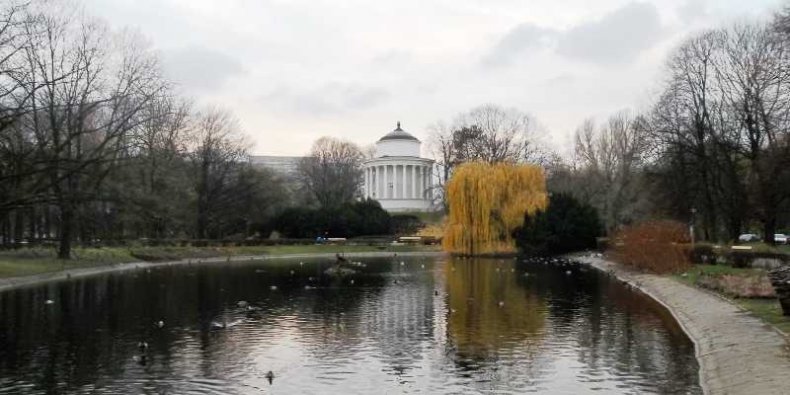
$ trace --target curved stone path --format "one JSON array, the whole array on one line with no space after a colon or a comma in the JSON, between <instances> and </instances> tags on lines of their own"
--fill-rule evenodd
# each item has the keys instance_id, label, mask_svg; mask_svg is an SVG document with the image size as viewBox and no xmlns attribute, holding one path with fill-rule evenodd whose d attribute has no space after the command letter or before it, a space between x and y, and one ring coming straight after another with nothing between
<instances>
[{"instance_id":1,"label":"curved stone path","mask_svg":"<svg viewBox=\"0 0 790 395\"><path fill-rule=\"evenodd\" d=\"M74 278L79 278L112 272L165 266L210 263L231 262L246 262L279 259L332 259L336 258L336 252L330 253L305 253L270 255L240 256L186 259L174 261L158 262L136 262L104 265L82 268L69 269L64 271L50 272L27 276L4 278L0 278L0 292L20 287L33 286L48 282L62 281ZM419 256L440 256L446 254L442 252L421 251L407 252L372 251L370 252L353 252L341 253L347 257L362 258L398 256L410 257Z\"/></svg>"},{"instance_id":2,"label":"curved stone path","mask_svg":"<svg viewBox=\"0 0 790 395\"><path fill-rule=\"evenodd\" d=\"M607 272L645 293L666 307L672 314L695 344L695 348L700 367L700 383L705 394L738 394L753 395L790 394L790 352L788 348L788 339L776 329L732 303L714 294L681 283L668 277L629 271L616 264L597 257L583 256L574 256L573 259Z\"/></svg>"}]
</instances>

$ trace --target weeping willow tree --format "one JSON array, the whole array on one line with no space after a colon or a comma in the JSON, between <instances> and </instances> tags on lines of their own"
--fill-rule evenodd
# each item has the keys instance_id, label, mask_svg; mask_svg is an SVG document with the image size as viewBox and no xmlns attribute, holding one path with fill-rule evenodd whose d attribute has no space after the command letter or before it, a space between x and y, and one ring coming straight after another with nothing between
<instances>
[{"instance_id":1,"label":"weeping willow tree","mask_svg":"<svg viewBox=\"0 0 790 395\"><path fill-rule=\"evenodd\" d=\"M525 214L531 215L540 210L545 209L548 203L544 174L540 167L531 165L517 165L504 163L492 164L475 162L464 164L456 168L447 185L447 195L449 206L449 214L443 240L443 248L448 252L464 255L477 255L515 252L515 244L511 233L523 224Z\"/></svg>"}]
</instances>

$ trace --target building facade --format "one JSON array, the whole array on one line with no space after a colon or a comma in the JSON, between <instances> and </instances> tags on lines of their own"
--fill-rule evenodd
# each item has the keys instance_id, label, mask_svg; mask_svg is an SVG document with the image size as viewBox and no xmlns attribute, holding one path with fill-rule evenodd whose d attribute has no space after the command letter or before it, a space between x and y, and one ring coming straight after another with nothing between
<instances>
[{"instance_id":1,"label":"building facade","mask_svg":"<svg viewBox=\"0 0 790 395\"><path fill-rule=\"evenodd\" d=\"M433 195L433 167L434 161L420 156L421 142L415 137L401 129L399 121L396 129L384 136L376 142L376 152L374 158L363 162L363 170L364 182L363 193L364 197L379 201L384 209L391 212L429 211L432 207Z\"/></svg>"}]
</instances>

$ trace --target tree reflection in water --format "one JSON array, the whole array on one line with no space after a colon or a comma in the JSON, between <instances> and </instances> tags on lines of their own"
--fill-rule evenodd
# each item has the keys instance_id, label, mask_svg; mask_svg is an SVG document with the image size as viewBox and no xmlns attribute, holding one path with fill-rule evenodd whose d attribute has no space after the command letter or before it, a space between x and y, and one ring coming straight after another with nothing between
<instances>
[{"instance_id":1,"label":"tree reflection in water","mask_svg":"<svg viewBox=\"0 0 790 395\"><path fill-rule=\"evenodd\" d=\"M577 266L555 267L538 262L436 258L388 259L369 259L352 276L334 277L323 274L332 261L284 261L173 267L117 273L0 293L0 394L70 392L109 393L193 392L198 393L257 393L262 390L286 393L369 393L396 392L454 393L473 391L516 393L531 391L576 393L598 389L605 393L664 392L699 393L693 346L659 308L615 282ZM147 341L146 364L139 364L139 341ZM270 370L276 378L270 384L265 376ZM161 319L166 325L160 329L153 324Z\"/></svg>"}]
</instances>

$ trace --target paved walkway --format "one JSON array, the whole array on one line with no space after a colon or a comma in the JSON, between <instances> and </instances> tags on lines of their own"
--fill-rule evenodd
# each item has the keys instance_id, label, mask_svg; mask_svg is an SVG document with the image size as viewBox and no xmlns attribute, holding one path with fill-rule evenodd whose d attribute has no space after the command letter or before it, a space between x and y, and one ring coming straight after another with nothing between
<instances>
[{"instance_id":1,"label":"paved walkway","mask_svg":"<svg viewBox=\"0 0 790 395\"><path fill-rule=\"evenodd\" d=\"M790 356L787 339L774 328L722 298L708 292L686 285L667 277L628 271L617 265L596 257L583 256L573 258L610 273L639 289L667 307L694 343L700 367L700 382L706 394L740 394L751 395L790 394Z\"/></svg>"},{"instance_id":2,"label":"paved walkway","mask_svg":"<svg viewBox=\"0 0 790 395\"><path fill-rule=\"evenodd\" d=\"M91 276L110 272L177 265L226 262L243 262L282 259L307 259L316 258L335 259L337 253L310 253L270 255L239 256L190 259L162 262L137 262L105 265L92 267L71 269L63 271L52 272L20 277L0 278L0 292L14 288L37 285L48 282L61 281L69 279ZM421 256L438 256L446 254L442 252L421 251L407 252L372 251L370 252L353 252L341 253L347 257L362 258L398 256L408 257Z\"/></svg>"}]
</instances>

